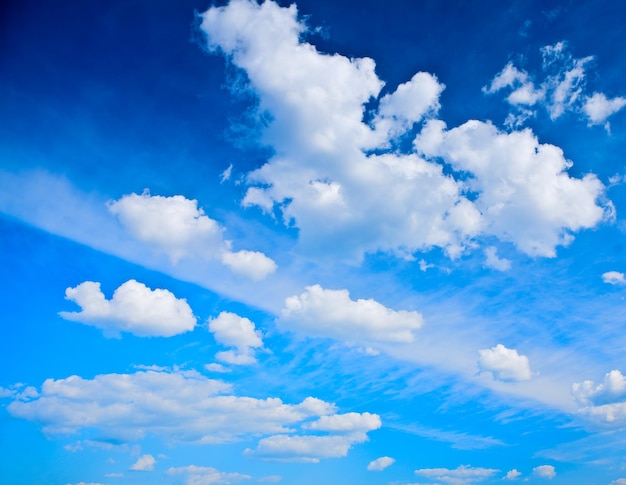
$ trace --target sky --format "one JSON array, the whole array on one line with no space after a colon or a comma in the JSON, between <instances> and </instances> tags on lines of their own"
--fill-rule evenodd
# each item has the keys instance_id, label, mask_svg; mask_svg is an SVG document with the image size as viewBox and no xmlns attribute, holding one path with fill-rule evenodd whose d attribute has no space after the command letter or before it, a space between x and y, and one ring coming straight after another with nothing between
<instances>
[{"instance_id":1,"label":"sky","mask_svg":"<svg viewBox=\"0 0 626 485\"><path fill-rule=\"evenodd\" d=\"M621 3L610 1L325 0L273 1L22 0L3 3L0 32L0 304L0 484L121 485L289 484L626 484L626 262L626 170L622 161L626 139L625 35Z\"/></svg>"}]
</instances>

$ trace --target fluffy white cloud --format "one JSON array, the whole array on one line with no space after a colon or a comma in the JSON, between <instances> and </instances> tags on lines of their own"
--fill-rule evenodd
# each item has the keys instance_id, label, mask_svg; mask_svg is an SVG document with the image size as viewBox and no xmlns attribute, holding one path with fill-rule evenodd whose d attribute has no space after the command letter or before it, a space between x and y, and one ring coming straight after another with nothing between
<instances>
[{"instance_id":1,"label":"fluffy white cloud","mask_svg":"<svg viewBox=\"0 0 626 485\"><path fill-rule=\"evenodd\" d=\"M358 413L352 412L350 413L321 416L319 419L308 424L303 425L303 428L319 431L338 432L344 433L359 432L366 432L370 430L377 429L381 427L381 421L379 415L368 413Z\"/></svg>"},{"instance_id":2,"label":"fluffy white cloud","mask_svg":"<svg viewBox=\"0 0 626 485\"><path fill-rule=\"evenodd\" d=\"M501 380L510 380L514 381L529 380L532 375L528 359L526 356L518 354L517 350L505 348L501 343L490 349L485 349L479 350L479 356L478 364L481 370L493 373L494 378Z\"/></svg>"},{"instance_id":3,"label":"fluffy white cloud","mask_svg":"<svg viewBox=\"0 0 626 485\"><path fill-rule=\"evenodd\" d=\"M138 460L128 469L135 471L153 471L156 461L152 455L147 454L138 458Z\"/></svg>"},{"instance_id":4,"label":"fluffy white cloud","mask_svg":"<svg viewBox=\"0 0 626 485\"><path fill-rule=\"evenodd\" d=\"M601 124L605 122L609 116L621 110L626 104L626 98L622 97L617 97L609 99L602 93L595 92L591 97L585 97L585 102L582 109L589 119L589 123L593 125L597 124Z\"/></svg>"},{"instance_id":5,"label":"fluffy white cloud","mask_svg":"<svg viewBox=\"0 0 626 485\"><path fill-rule=\"evenodd\" d=\"M506 480L515 480L521 476L523 474L522 473L515 469L511 469L513 470L508 471L504 478Z\"/></svg>"},{"instance_id":6,"label":"fluffy white cloud","mask_svg":"<svg viewBox=\"0 0 626 485\"><path fill-rule=\"evenodd\" d=\"M573 239L572 232L597 225L609 211L610 207L603 209L596 201L604 194L604 187L594 174L587 174L581 179L570 177L567 170L572 164L558 147L540 143L530 130L508 133L500 132L493 124L472 120L456 128L446 130L443 121L430 121L415 141L416 147L429 157L441 157L459 171L471 174L467 182L468 188L478 194L474 204L481 214L480 226L483 232L513 243L522 251L533 256L555 257L555 248L559 245L566 245Z\"/></svg>"},{"instance_id":7,"label":"fluffy white cloud","mask_svg":"<svg viewBox=\"0 0 626 485\"><path fill-rule=\"evenodd\" d=\"M26 400L15 400L8 405L8 411L14 416L39 422L47 434L69 434L84 430L97 430L99 437L127 442L140 440L149 435L176 441L203 443L227 442L254 435L286 433L294 430L290 426L308 419L335 413L335 405L310 397L295 405L285 404L278 398L259 399L232 395L230 385L220 381L207 378L194 371L142 371L131 374L113 374L99 375L91 380L75 376L64 379L48 379L43 383L39 397Z\"/></svg>"},{"instance_id":8,"label":"fluffy white cloud","mask_svg":"<svg viewBox=\"0 0 626 485\"><path fill-rule=\"evenodd\" d=\"M495 76L488 87L483 87L483 93L492 94L504 88L512 88L512 91L506 99L511 105L521 105L532 106L545 97L545 89L536 89L533 82L526 71L517 69L510 61L499 74Z\"/></svg>"},{"instance_id":9,"label":"fluffy white cloud","mask_svg":"<svg viewBox=\"0 0 626 485\"><path fill-rule=\"evenodd\" d=\"M533 468L533 475L538 477L550 479L554 478L556 475L555 467L551 465L542 465L537 467Z\"/></svg>"},{"instance_id":10,"label":"fluffy white cloud","mask_svg":"<svg viewBox=\"0 0 626 485\"><path fill-rule=\"evenodd\" d=\"M230 351L220 352L215 356L220 360L235 365L248 365L256 362L254 355L254 349L263 347L260 332L256 331L254 323L244 317L228 312L221 312L217 317L209 320L209 329L213 334L216 341L223 345L228 346L235 347L238 352Z\"/></svg>"},{"instance_id":11,"label":"fluffy white cloud","mask_svg":"<svg viewBox=\"0 0 626 485\"><path fill-rule=\"evenodd\" d=\"M485 266L501 271L508 271L511 267L511 263L508 259L500 258L497 254L497 249L492 246L485 248L484 253L486 257L485 262Z\"/></svg>"},{"instance_id":12,"label":"fluffy white cloud","mask_svg":"<svg viewBox=\"0 0 626 485\"><path fill-rule=\"evenodd\" d=\"M610 271L602 274L602 278L604 282L613 285L622 285L626 284L626 280L624 274L620 272L614 271Z\"/></svg>"},{"instance_id":13,"label":"fluffy white cloud","mask_svg":"<svg viewBox=\"0 0 626 485\"><path fill-rule=\"evenodd\" d=\"M101 290L99 282L86 281L73 288L66 288L66 298L82 307L80 312L58 312L64 319L75 321L102 329L106 335L117 335L121 332L128 332L138 336L162 336L167 337L193 330L196 322L191 309L184 298L178 299L170 291L163 289L152 290L136 280L129 280L116 289L111 300L107 300Z\"/></svg>"},{"instance_id":14,"label":"fluffy white cloud","mask_svg":"<svg viewBox=\"0 0 626 485\"><path fill-rule=\"evenodd\" d=\"M416 475L455 485L461 485L481 482L489 478L499 471L499 470L474 467L462 465L455 469L439 468L423 469L415 470Z\"/></svg>"},{"instance_id":15,"label":"fluffy white cloud","mask_svg":"<svg viewBox=\"0 0 626 485\"><path fill-rule=\"evenodd\" d=\"M214 468L191 465L183 467L170 467L165 473L168 475L182 475L186 476L186 485L193 485L229 484L244 480L248 480L252 478L251 476L243 474L222 472Z\"/></svg>"},{"instance_id":16,"label":"fluffy white cloud","mask_svg":"<svg viewBox=\"0 0 626 485\"><path fill-rule=\"evenodd\" d=\"M233 271L255 280L262 279L276 270L276 263L261 252L242 250L234 253L230 250L231 242L223 239L224 228L216 221L210 218L197 205L197 201L188 199L180 195L169 197L151 195L147 190L141 195L133 193L124 196L118 200L109 202L108 207L109 211L116 216L133 237L152 246L156 250L165 254L175 263L183 258L218 259Z\"/></svg>"},{"instance_id":17,"label":"fluffy white cloud","mask_svg":"<svg viewBox=\"0 0 626 485\"><path fill-rule=\"evenodd\" d=\"M276 324L284 330L301 332L308 336L341 339L350 341L359 340L389 342L411 342L414 338L413 332L423 325L423 317L416 311L393 311L372 299L351 300L348 290L327 290L318 285L306 287L306 291L299 295L292 296L286 299L284 308Z\"/></svg>"},{"instance_id":18,"label":"fluffy white cloud","mask_svg":"<svg viewBox=\"0 0 626 485\"><path fill-rule=\"evenodd\" d=\"M618 370L613 370L605 375L603 382L597 385L592 380L587 380L580 383L574 383L572 387L572 394L581 407L579 412L599 424L618 426L623 426L626 422L626 377Z\"/></svg>"},{"instance_id":19,"label":"fluffy white cloud","mask_svg":"<svg viewBox=\"0 0 626 485\"><path fill-rule=\"evenodd\" d=\"M387 456L383 456L372 461L368 464L367 469L369 471L381 471L392 465L395 461L395 459Z\"/></svg>"}]
</instances>

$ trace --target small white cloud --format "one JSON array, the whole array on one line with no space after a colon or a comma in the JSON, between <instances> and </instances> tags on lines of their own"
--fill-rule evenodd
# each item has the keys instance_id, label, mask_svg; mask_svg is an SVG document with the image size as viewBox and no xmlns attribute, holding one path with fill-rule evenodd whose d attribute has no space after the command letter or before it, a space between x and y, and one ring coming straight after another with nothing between
<instances>
[{"instance_id":1,"label":"small white cloud","mask_svg":"<svg viewBox=\"0 0 626 485\"><path fill-rule=\"evenodd\" d=\"M236 365L248 365L253 364L257 361L254 355L255 349L262 348L263 344L260 332L257 331L253 322L246 318L230 312L222 312L215 318L209 319L209 329L213 334L216 341L225 346L236 347L237 353L231 350L217 353L216 358L221 361Z\"/></svg>"},{"instance_id":2,"label":"small white cloud","mask_svg":"<svg viewBox=\"0 0 626 485\"><path fill-rule=\"evenodd\" d=\"M504 478L506 480L515 480L521 476L523 474L522 473L515 469L511 469L513 470L508 471Z\"/></svg>"},{"instance_id":3,"label":"small white cloud","mask_svg":"<svg viewBox=\"0 0 626 485\"><path fill-rule=\"evenodd\" d=\"M211 372L222 373L226 373L231 372L231 369L227 368L222 365L218 363L209 363L204 366L207 371Z\"/></svg>"},{"instance_id":4,"label":"small white cloud","mask_svg":"<svg viewBox=\"0 0 626 485\"><path fill-rule=\"evenodd\" d=\"M610 271L602 274L602 278L604 282L613 285L622 285L626 284L625 274L620 272L614 271Z\"/></svg>"},{"instance_id":5,"label":"small white cloud","mask_svg":"<svg viewBox=\"0 0 626 485\"><path fill-rule=\"evenodd\" d=\"M609 485L626 485L626 478L618 478L620 479L613 480Z\"/></svg>"},{"instance_id":6,"label":"small white cloud","mask_svg":"<svg viewBox=\"0 0 626 485\"><path fill-rule=\"evenodd\" d=\"M496 248L492 246L485 248L484 253L486 257L485 264L488 267L495 269L499 271L508 271L511 267L511 262L506 259L498 257Z\"/></svg>"},{"instance_id":7,"label":"small white cloud","mask_svg":"<svg viewBox=\"0 0 626 485\"><path fill-rule=\"evenodd\" d=\"M533 468L533 475L542 478L553 479L556 475L555 467L551 465L543 465Z\"/></svg>"},{"instance_id":8,"label":"small white cloud","mask_svg":"<svg viewBox=\"0 0 626 485\"><path fill-rule=\"evenodd\" d=\"M183 475L187 477L187 485L231 484L239 481L252 479L252 477L248 475L237 473L230 473L222 472L214 468L191 465L183 467L170 467L165 473L168 475Z\"/></svg>"},{"instance_id":9,"label":"small white cloud","mask_svg":"<svg viewBox=\"0 0 626 485\"><path fill-rule=\"evenodd\" d=\"M496 379L507 381L516 381L529 380L532 375L528 359L526 356L518 354L517 350L505 348L501 343L490 349L485 349L479 350L479 356L478 364L482 372L491 372Z\"/></svg>"},{"instance_id":10,"label":"small white cloud","mask_svg":"<svg viewBox=\"0 0 626 485\"><path fill-rule=\"evenodd\" d=\"M428 264L424 259L421 259L419 262L419 267L422 272L426 272L429 269L434 267L436 265L432 264Z\"/></svg>"},{"instance_id":11,"label":"small white cloud","mask_svg":"<svg viewBox=\"0 0 626 485\"><path fill-rule=\"evenodd\" d=\"M580 383L574 383L572 386L572 394L581 407L578 411L599 424L614 426L622 426L626 420L626 377L618 370L613 370L605 375L603 382L597 385L592 380L587 380Z\"/></svg>"},{"instance_id":12,"label":"small white cloud","mask_svg":"<svg viewBox=\"0 0 626 485\"><path fill-rule=\"evenodd\" d=\"M455 469L439 468L423 469L415 470L416 475L436 480L442 482L454 485L466 485L483 481L493 476L499 470L474 467L462 465Z\"/></svg>"},{"instance_id":13,"label":"small white cloud","mask_svg":"<svg viewBox=\"0 0 626 485\"><path fill-rule=\"evenodd\" d=\"M358 340L392 342L411 342L414 338L413 332L421 327L423 323L422 315L414 311L394 311L371 299L351 300L348 290L327 290L318 285L306 287L304 293L286 299L284 308L277 322L278 326L285 330L298 331L312 337L333 338L351 341Z\"/></svg>"},{"instance_id":14,"label":"small white cloud","mask_svg":"<svg viewBox=\"0 0 626 485\"><path fill-rule=\"evenodd\" d=\"M278 267L275 262L264 254L260 252L254 251L241 250L236 252L223 252L221 259L222 263L228 267L234 272L248 277L253 280L260 280L275 272Z\"/></svg>"},{"instance_id":15,"label":"small white cloud","mask_svg":"<svg viewBox=\"0 0 626 485\"><path fill-rule=\"evenodd\" d=\"M626 98L622 97L617 97L610 99L607 98L605 94L596 92L590 97L586 97L583 109L589 120L590 125L602 124L606 121L608 117L621 110L626 104Z\"/></svg>"},{"instance_id":16,"label":"small white cloud","mask_svg":"<svg viewBox=\"0 0 626 485\"><path fill-rule=\"evenodd\" d=\"M177 299L170 291L163 289L151 289L135 280L129 280L116 289L110 301L106 299L100 288L100 283L88 281L82 283L76 287L66 289L66 298L82 307L80 312L58 312L65 319L91 325L101 329L108 335L116 335L121 331L131 333L138 336L160 336L167 337L193 330L196 322L191 309L184 298Z\"/></svg>"},{"instance_id":17,"label":"small white cloud","mask_svg":"<svg viewBox=\"0 0 626 485\"><path fill-rule=\"evenodd\" d=\"M322 416L317 420L309 424L303 425L303 429L309 429L319 431L325 431L339 433L366 432L371 430L380 428L381 424L380 418L377 414L352 412L344 414L336 414L328 416Z\"/></svg>"},{"instance_id":18,"label":"small white cloud","mask_svg":"<svg viewBox=\"0 0 626 485\"><path fill-rule=\"evenodd\" d=\"M222 173L220 177L220 183L223 183L229 180L230 180L232 173L233 168L233 164L231 163Z\"/></svg>"},{"instance_id":19,"label":"small white cloud","mask_svg":"<svg viewBox=\"0 0 626 485\"><path fill-rule=\"evenodd\" d=\"M368 464L367 469L369 471L381 471L385 469L394 463L395 459L387 456L383 456L372 461Z\"/></svg>"},{"instance_id":20,"label":"small white cloud","mask_svg":"<svg viewBox=\"0 0 626 485\"><path fill-rule=\"evenodd\" d=\"M156 461L153 456L149 454L145 454L138 459L129 469L135 471L153 471Z\"/></svg>"}]
</instances>

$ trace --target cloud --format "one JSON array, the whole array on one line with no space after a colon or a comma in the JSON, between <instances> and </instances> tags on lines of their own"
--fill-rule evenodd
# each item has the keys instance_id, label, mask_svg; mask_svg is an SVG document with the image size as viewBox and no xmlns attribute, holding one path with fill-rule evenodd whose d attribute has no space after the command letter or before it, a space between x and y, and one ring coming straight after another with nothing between
<instances>
[{"instance_id":1,"label":"cloud","mask_svg":"<svg viewBox=\"0 0 626 485\"><path fill-rule=\"evenodd\" d=\"M277 398L260 399L233 395L229 384L204 377L195 371L156 371L152 370L126 374L101 374L91 380L73 376L63 379L48 379L43 383L39 397L21 401L16 399L6 407L13 416L38 422L47 434L72 434L84 430L96 430L100 439L130 442L141 440L148 435L178 442L211 443L231 442L251 436L293 432L292 426L305 420L335 413L336 408L332 404L310 397L297 404L286 404Z\"/></svg>"},{"instance_id":2,"label":"cloud","mask_svg":"<svg viewBox=\"0 0 626 485\"><path fill-rule=\"evenodd\" d=\"M626 98L622 97L616 97L608 100L605 94L596 92L590 97L586 97L583 107L583 111L587 116L591 125L601 124L605 122L609 116L621 110L626 104Z\"/></svg>"},{"instance_id":3,"label":"cloud","mask_svg":"<svg viewBox=\"0 0 626 485\"><path fill-rule=\"evenodd\" d=\"M626 478L618 478L620 479L613 480L609 485L626 485Z\"/></svg>"},{"instance_id":4,"label":"cloud","mask_svg":"<svg viewBox=\"0 0 626 485\"><path fill-rule=\"evenodd\" d=\"M587 380L580 383L574 383L572 386L572 394L580 406L579 412L583 415L589 418L594 422L601 425L618 426L623 426L626 422L626 377L618 370L613 370L605 375L603 382L597 385L592 380Z\"/></svg>"},{"instance_id":5,"label":"cloud","mask_svg":"<svg viewBox=\"0 0 626 485\"><path fill-rule=\"evenodd\" d=\"M415 470L416 475L433 479L445 483L456 485L461 485L481 482L489 478L499 471L495 469L477 468L465 465L462 465L455 469L439 468L423 469Z\"/></svg>"},{"instance_id":6,"label":"cloud","mask_svg":"<svg viewBox=\"0 0 626 485\"><path fill-rule=\"evenodd\" d=\"M480 211L480 227L483 234L496 236L501 240L511 242L521 251L532 256L555 257L557 246L570 244L575 231L596 226L612 210L609 203L604 209L596 202L604 194L604 187L594 174L587 174L581 179L570 177L567 171L573 164L563 156L561 148L547 144L541 144L529 129L510 133L502 133L491 123L473 120L447 131L442 121L430 121L415 141L416 147L428 157L441 157L455 169L472 175L467 181L468 188L478 194L473 206ZM504 159L508 160L506 164L500 162Z\"/></svg>"},{"instance_id":7,"label":"cloud","mask_svg":"<svg viewBox=\"0 0 626 485\"><path fill-rule=\"evenodd\" d=\"M504 478L506 480L515 480L521 476L523 474L522 473L515 469L511 469L513 470L508 471Z\"/></svg>"},{"instance_id":8,"label":"cloud","mask_svg":"<svg viewBox=\"0 0 626 485\"><path fill-rule=\"evenodd\" d=\"M244 317L228 312L222 312L215 318L209 319L209 329L213 334L216 341L221 344L227 346L235 347L237 352L230 351L220 352L215 356L220 360L235 365L248 365L256 362L254 355L254 349L263 347L260 332L256 331L254 323Z\"/></svg>"},{"instance_id":9,"label":"cloud","mask_svg":"<svg viewBox=\"0 0 626 485\"><path fill-rule=\"evenodd\" d=\"M234 272L256 280L262 279L275 271L277 267L275 262L260 252L243 250L236 252L231 251L231 242L223 239L225 229L216 221L208 217L197 205L197 201L188 199L180 195L168 197L152 196L147 190L140 195L135 193L124 195L121 199L107 203L109 211L117 217L121 223L134 238L151 246L157 251L166 254L174 264L184 258L218 259Z\"/></svg>"},{"instance_id":10,"label":"cloud","mask_svg":"<svg viewBox=\"0 0 626 485\"><path fill-rule=\"evenodd\" d=\"M91 325L103 330L106 335L117 335L121 332L128 332L141 337L158 336L168 337L193 330L197 321L184 298L178 299L170 291L163 289L152 290L143 284L131 279L116 289L111 300L107 300L101 290L99 282L86 281L73 288L66 288L66 298L82 307L80 312L58 312L65 319Z\"/></svg>"},{"instance_id":11,"label":"cloud","mask_svg":"<svg viewBox=\"0 0 626 485\"><path fill-rule=\"evenodd\" d=\"M543 465L533 468L533 475L542 478L553 479L556 475L555 467L551 465Z\"/></svg>"},{"instance_id":12,"label":"cloud","mask_svg":"<svg viewBox=\"0 0 626 485\"><path fill-rule=\"evenodd\" d=\"M129 469L136 471L153 471L156 461L152 455L147 454L140 457Z\"/></svg>"},{"instance_id":13,"label":"cloud","mask_svg":"<svg viewBox=\"0 0 626 485\"><path fill-rule=\"evenodd\" d=\"M545 90L541 89L536 89L530 77L527 72L516 68L510 61L499 74L495 76L488 87L483 87L483 91L487 94L492 94L502 89L511 87L513 89L507 98L507 102L513 105L517 105L532 106L545 98Z\"/></svg>"},{"instance_id":14,"label":"cloud","mask_svg":"<svg viewBox=\"0 0 626 485\"><path fill-rule=\"evenodd\" d=\"M372 461L368 464L367 469L369 471L381 471L392 465L396 460L387 456L383 456Z\"/></svg>"},{"instance_id":15,"label":"cloud","mask_svg":"<svg viewBox=\"0 0 626 485\"><path fill-rule=\"evenodd\" d=\"M610 271L602 274L602 280L606 283L613 285L622 285L626 284L626 280L623 273L615 271Z\"/></svg>"},{"instance_id":16,"label":"cloud","mask_svg":"<svg viewBox=\"0 0 626 485\"><path fill-rule=\"evenodd\" d=\"M191 465L183 467L170 467L165 473L168 475L182 475L186 476L186 485L230 484L239 481L252 479L252 477L248 475L237 473L228 473L219 471L215 468Z\"/></svg>"},{"instance_id":17,"label":"cloud","mask_svg":"<svg viewBox=\"0 0 626 485\"><path fill-rule=\"evenodd\" d=\"M488 267L495 269L499 271L508 271L511 267L511 262L508 260L503 258L499 258L497 254L497 248L492 246L485 248L484 253L486 257L485 264Z\"/></svg>"},{"instance_id":18,"label":"cloud","mask_svg":"<svg viewBox=\"0 0 626 485\"><path fill-rule=\"evenodd\" d=\"M516 381L529 380L532 375L528 359L526 356L518 354L517 350L505 348L501 343L490 349L485 349L479 350L479 356L478 364L482 372L491 372L496 379L507 381Z\"/></svg>"},{"instance_id":19,"label":"cloud","mask_svg":"<svg viewBox=\"0 0 626 485\"><path fill-rule=\"evenodd\" d=\"M310 337L332 338L352 341L359 340L389 342L410 342L414 340L413 332L423 325L423 317L416 311L393 311L372 299L351 300L348 290L333 290L325 289L318 285L306 286L306 291L299 295L292 296L286 299L284 308L277 321L277 325L283 330L301 332Z\"/></svg>"}]
</instances>

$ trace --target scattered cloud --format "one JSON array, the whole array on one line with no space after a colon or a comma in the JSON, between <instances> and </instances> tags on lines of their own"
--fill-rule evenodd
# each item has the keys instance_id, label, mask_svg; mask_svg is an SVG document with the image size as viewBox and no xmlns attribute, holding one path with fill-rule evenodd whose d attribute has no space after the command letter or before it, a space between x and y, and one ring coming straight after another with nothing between
<instances>
[{"instance_id":1,"label":"scattered cloud","mask_svg":"<svg viewBox=\"0 0 626 485\"><path fill-rule=\"evenodd\" d=\"M521 476L523 474L522 473L515 469L511 469L513 470L508 471L504 478L506 480L515 480Z\"/></svg>"},{"instance_id":2,"label":"scattered cloud","mask_svg":"<svg viewBox=\"0 0 626 485\"><path fill-rule=\"evenodd\" d=\"M511 263L508 259L500 258L497 254L497 248L491 246L484 249L485 258L485 264L487 267L495 269L499 271L508 271L511 267Z\"/></svg>"},{"instance_id":3,"label":"scattered cloud","mask_svg":"<svg viewBox=\"0 0 626 485\"><path fill-rule=\"evenodd\" d=\"M602 383L596 385L593 381L587 380L580 383L574 383L572 387L572 394L580 406L579 412L593 421L598 424L613 426L623 426L626 420L626 377L618 370L613 370L606 374Z\"/></svg>"},{"instance_id":4,"label":"scattered cloud","mask_svg":"<svg viewBox=\"0 0 626 485\"><path fill-rule=\"evenodd\" d=\"M253 322L246 318L229 312L222 312L215 318L210 319L208 323L209 329L213 334L216 341L225 346L235 347L237 351L233 351L219 352L216 356L217 359L234 365L247 365L256 363L256 359L254 355L255 349L262 348L263 344L260 333L256 330Z\"/></svg>"},{"instance_id":5,"label":"scattered cloud","mask_svg":"<svg viewBox=\"0 0 626 485\"><path fill-rule=\"evenodd\" d=\"M284 330L300 332L308 336L341 339L350 341L359 340L389 342L411 342L414 338L413 332L422 326L423 318L417 311L394 311L371 299L351 300L348 290L333 290L325 289L318 285L307 286L305 293L286 298L284 309L277 321L277 325Z\"/></svg>"},{"instance_id":6,"label":"scattered cloud","mask_svg":"<svg viewBox=\"0 0 626 485\"><path fill-rule=\"evenodd\" d=\"M147 337L161 336L168 337L193 330L197 322L191 309L184 298L179 299L167 289L151 289L136 280L129 280L115 290L111 300L107 300L101 290L99 282L86 281L73 288L66 288L66 298L82 307L80 312L59 312L60 316L67 320L76 321L102 329L107 336L117 336L121 332L128 332L138 336Z\"/></svg>"},{"instance_id":7,"label":"scattered cloud","mask_svg":"<svg viewBox=\"0 0 626 485\"><path fill-rule=\"evenodd\" d=\"M610 271L602 274L602 278L604 282L613 285L622 285L626 284L626 280L623 273L615 271Z\"/></svg>"},{"instance_id":8,"label":"scattered cloud","mask_svg":"<svg viewBox=\"0 0 626 485\"><path fill-rule=\"evenodd\" d=\"M189 466L179 467L170 467L165 473L168 475L182 475L186 477L186 484L191 485L231 484L237 482L245 480L250 480L252 477L248 475L237 473L220 472L216 468L190 465Z\"/></svg>"},{"instance_id":9,"label":"scattered cloud","mask_svg":"<svg viewBox=\"0 0 626 485\"><path fill-rule=\"evenodd\" d=\"M121 199L107 203L109 211L117 217L120 222L134 238L151 246L157 251L166 254L174 264L184 258L217 259L236 273L241 274L254 280L261 280L275 271L277 267L275 262L260 252L243 250L235 252L231 251L231 242L223 239L225 229L216 221L208 217L198 205L196 200L191 200L179 195L169 197L153 196L146 190L140 195L133 193L124 195Z\"/></svg>"},{"instance_id":10,"label":"scattered cloud","mask_svg":"<svg viewBox=\"0 0 626 485\"><path fill-rule=\"evenodd\" d=\"M73 376L63 379L48 379L43 383L39 397L23 401L15 400L6 407L14 417L36 421L42 425L44 432L51 435L76 433L81 430L97 430L100 438L129 442L138 441L147 436L154 436L172 441L202 443L230 442L249 436L293 432L292 426L305 420L331 414L337 410L333 404L310 397L295 405L285 404L278 398L260 399L233 395L229 384L204 377L195 371L143 371L130 374L101 374L91 380Z\"/></svg>"},{"instance_id":11,"label":"scattered cloud","mask_svg":"<svg viewBox=\"0 0 626 485\"><path fill-rule=\"evenodd\" d=\"M135 471L153 471L156 461L152 455L147 454L140 457L129 469Z\"/></svg>"},{"instance_id":12,"label":"scattered cloud","mask_svg":"<svg viewBox=\"0 0 626 485\"><path fill-rule=\"evenodd\" d=\"M521 381L530 379L532 375L528 358L524 355L518 354L517 350L507 348L501 344L497 344L494 348L479 350L479 356L478 364L482 372L491 372L495 379L507 381Z\"/></svg>"},{"instance_id":13,"label":"scattered cloud","mask_svg":"<svg viewBox=\"0 0 626 485\"><path fill-rule=\"evenodd\" d=\"M605 94L596 92L590 97L586 97L583 109L589 120L590 125L602 124L606 122L607 118L621 110L626 104L626 98L622 97L617 97L610 99L607 98Z\"/></svg>"},{"instance_id":14,"label":"scattered cloud","mask_svg":"<svg viewBox=\"0 0 626 485\"><path fill-rule=\"evenodd\" d=\"M533 475L542 478L553 479L556 475L555 467L551 465L543 465L533 468Z\"/></svg>"},{"instance_id":15,"label":"scattered cloud","mask_svg":"<svg viewBox=\"0 0 626 485\"><path fill-rule=\"evenodd\" d=\"M395 459L387 456L383 456L372 461L368 464L367 469L369 471L381 471L392 465L395 461Z\"/></svg>"},{"instance_id":16,"label":"scattered cloud","mask_svg":"<svg viewBox=\"0 0 626 485\"><path fill-rule=\"evenodd\" d=\"M445 483L455 485L467 485L473 483L478 483L491 477L499 471L495 469L477 468L465 465L462 465L455 469L439 468L423 469L415 470L416 475L436 480Z\"/></svg>"}]
</instances>

